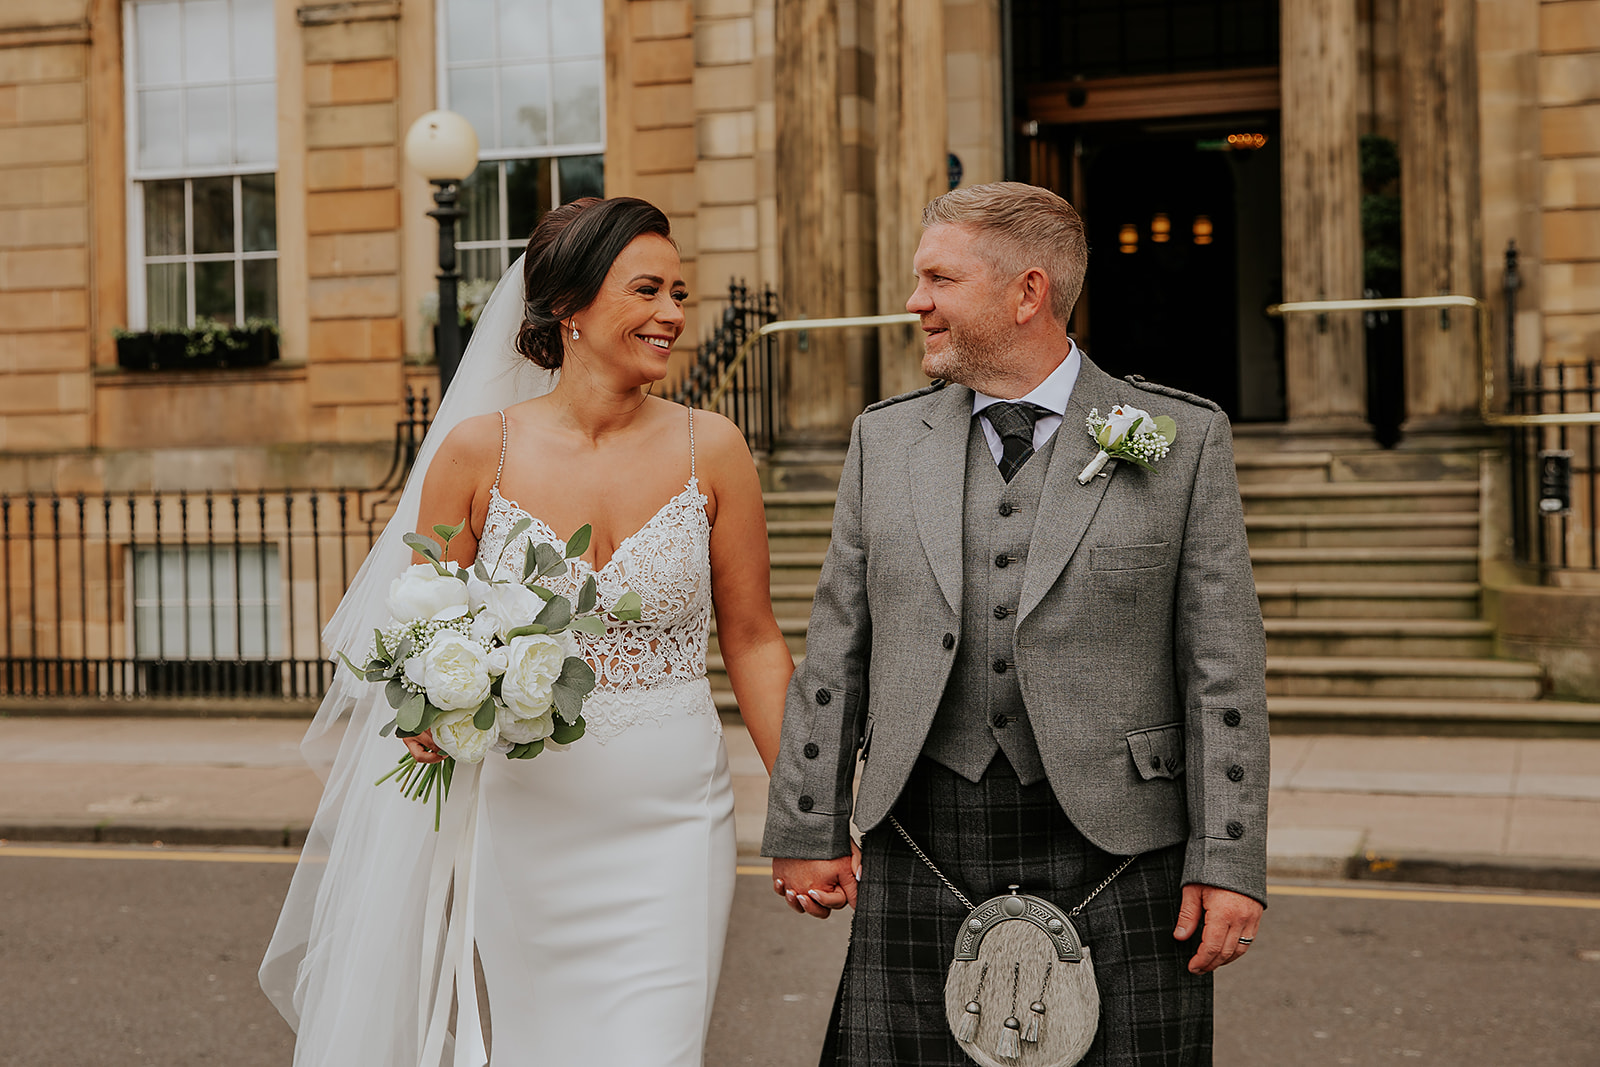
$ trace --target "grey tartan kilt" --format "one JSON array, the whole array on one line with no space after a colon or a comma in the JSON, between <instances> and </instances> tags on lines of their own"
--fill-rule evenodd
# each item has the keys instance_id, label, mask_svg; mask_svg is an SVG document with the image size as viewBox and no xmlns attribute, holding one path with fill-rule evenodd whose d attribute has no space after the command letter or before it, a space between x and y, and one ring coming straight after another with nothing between
<instances>
[{"instance_id":1,"label":"grey tartan kilt","mask_svg":"<svg viewBox=\"0 0 1600 1067\"><path fill-rule=\"evenodd\" d=\"M821 1063L825 1067L968 1067L973 1063L956 1043L946 1023L943 989L956 931L968 912L886 822L863 837L863 874L848 954ZM1199 941L1177 942L1172 935L1180 899L1183 845L1145 853L1088 906L1074 923L1092 952L1102 1004L1099 1034L1081 1063L1095 1067L1196 1067L1212 1063L1212 976L1191 976L1185 968ZM1015 884L1070 911L1121 861L1089 843L1064 815L1046 781L1023 787L1003 755L998 753L982 781L974 784L925 757L918 762L894 813L916 842L975 905Z\"/></svg>"}]
</instances>

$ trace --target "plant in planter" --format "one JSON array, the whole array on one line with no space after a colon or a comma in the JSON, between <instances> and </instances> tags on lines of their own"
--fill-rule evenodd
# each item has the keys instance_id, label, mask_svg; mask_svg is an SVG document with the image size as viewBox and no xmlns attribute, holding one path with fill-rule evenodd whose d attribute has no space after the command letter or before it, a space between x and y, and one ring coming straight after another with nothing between
<instances>
[{"instance_id":1,"label":"plant in planter","mask_svg":"<svg viewBox=\"0 0 1600 1067\"><path fill-rule=\"evenodd\" d=\"M208 319L199 319L193 328L162 328L140 331L113 329L120 367L130 370L194 370L264 366L279 357L278 330L274 321L252 318L239 326Z\"/></svg>"}]
</instances>

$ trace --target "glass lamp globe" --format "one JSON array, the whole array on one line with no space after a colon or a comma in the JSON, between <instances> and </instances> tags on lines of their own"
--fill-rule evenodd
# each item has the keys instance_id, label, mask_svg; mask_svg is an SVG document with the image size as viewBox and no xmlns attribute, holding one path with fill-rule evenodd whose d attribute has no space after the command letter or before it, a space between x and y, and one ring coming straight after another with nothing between
<instances>
[{"instance_id":1,"label":"glass lamp globe","mask_svg":"<svg viewBox=\"0 0 1600 1067\"><path fill-rule=\"evenodd\" d=\"M460 182L472 173L478 162L479 141L473 126L461 115L445 110L435 110L424 113L410 126L405 138L403 151L407 163L431 182Z\"/></svg>"}]
</instances>

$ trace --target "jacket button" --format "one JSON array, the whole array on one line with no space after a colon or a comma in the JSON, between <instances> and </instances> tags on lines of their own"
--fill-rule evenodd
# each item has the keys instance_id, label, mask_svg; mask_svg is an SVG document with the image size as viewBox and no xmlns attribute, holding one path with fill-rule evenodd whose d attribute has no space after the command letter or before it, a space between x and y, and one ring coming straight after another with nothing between
<instances>
[{"instance_id":1,"label":"jacket button","mask_svg":"<svg viewBox=\"0 0 1600 1067\"><path fill-rule=\"evenodd\" d=\"M1002 658L997 658L993 663L993 670L998 674L1004 674L1008 668L1008 662Z\"/></svg>"},{"instance_id":2,"label":"jacket button","mask_svg":"<svg viewBox=\"0 0 1600 1067\"><path fill-rule=\"evenodd\" d=\"M818 689L815 694L815 700L818 705L826 705L830 703L831 699L831 693L826 689Z\"/></svg>"},{"instance_id":3,"label":"jacket button","mask_svg":"<svg viewBox=\"0 0 1600 1067\"><path fill-rule=\"evenodd\" d=\"M808 759L814 759L818 757L820 753L820 748L815 742L808 742L803 749L804 756Z\"/></svg>"},{"instance_id":4,"label":"jacket button","mask_svg":"<svg viewBox=\"0 0 1600 1067\"><path fill-rule=\"evenodd\" d=\"M800 811L805 812L809 812L813 810L814 806L814 802L812 797L808 795L803 795L798 798L797 805Z\"/></svg>"},{"instance_id":5,"label":"jacket button","mask_svg":"<svg viewBox=\"0 0 1600 1067\"><path fill-rule=\"evenodd\" d=\"M1236 727L1240 725L1242 718L1240 712L1235 709L1227 709L1224 714L1223 719L1224 723L1229 727Z\"/></svg>"},{"instance_id":6,"label":"jacket button","mask_svg":"<svg viewBox=\"0 0 1600 1067\"><path fill-rule=\"evenodd\" d=\"M942 637L941 642L944 649L948 650L954 647L956 640L953 634L947 632Z\"/></svg>"},{"instance_id":7,"label":"jacket button","mask_svg":"<svg viewBox=\"0 0 1600 1067\"><path fill-rule=\"evenodd\" d=\"M1245 775L1244 769L1238 765L1232 765L1227 772L1227 776L1229 780L1236 783L1242 781Z\"/></svg>"},{"instance_id":8,"label":"jacket button","mask_svg":"<svg viewBox=\"0 0 1600 1067\"><path fill-rule=\"evenodd\" d=\"M993 614L996 619L1002 620L1008 617L1010 613L1010 609L1003 605L994 608Z\"/></svg>"},{"instance_id":9,"label":"jacket button","mask_svg":"<svg viewBox=\"0 0 1600 1067\"><path fill-rule=\"evenodd\" d=\"M1155 770L1160 770L1162 766L1162 760L1160 756L1153 756L1151 760L1151 768Z\"/></svg>"},{"instance_id":10,"label":"jacket button","mask_svg":"<svg viewBox=\"0 0 1600 1067\"><path fill-rule=\"evenodd\" d=\"M1229 837L1236 840L1242 838L1245 832L1245 827L1240 821L1231 821L1226 825L1226 830ZM808 798L802 798L803 801Z\"/></svg>"},{"instance_id":11,"label":"jacket button","mask_svg":"<svg viewBox=\"0 0 1600 1067\"><path fill-rule=\"evenodd\" d=\"M998 713L993 717L992 724L997 729L1007 728L1008 720L1007 716L1002 713Z\"/></svg>"},{"instance_id":12,"label":"jacket button","mask_svg":"<svg viewBox=\"0 0 1600 1067\"><path fill-rule=\"evenodd\" d=\"M1003 554L995 556L995 566L1002 569L1008 566L1011 561L1010 556Z\"/></svg>"},{"instance_id":13,"label":"jacket button","mask_svg":"<svg viewBox=\"0 0 1600 1067\"><path fill-rule=\"evenodd\" d=\"M1001 503L998 508L998 513L1003 517L1009 517L1016 509L1009 503Z\"/></svg>"}]
</instances>

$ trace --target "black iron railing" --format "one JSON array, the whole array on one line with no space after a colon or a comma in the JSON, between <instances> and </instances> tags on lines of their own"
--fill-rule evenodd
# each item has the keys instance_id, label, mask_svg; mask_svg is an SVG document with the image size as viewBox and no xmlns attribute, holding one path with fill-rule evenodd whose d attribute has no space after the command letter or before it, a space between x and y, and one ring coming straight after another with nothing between
<instances>
[{"instance_id":1,"label":"black iron railing","mask_svg":"<svg viewBox=\"0 0 1600 1067\"><path fill-rule=\"evenodd\" d=\"M1592 422L1509 426L1515 556L1518 562L1544 570L1600 570L1600 473L1596 448L1599 426ZM1513 369L1510 384L1511 416L1573 415L1600 412L1600 362L1559 364Z\"/></svg>"},{"instance_id":2,"label":"black iron railing","mask_svg":"<svg viewBox=\"0 0 1600 1067\"><path fill-rule=\"evenodd\" d=\"M673 399L690 406L710 406L732 420L744 433L753 452L771 452L777 413L777 341L767 338L761 339L747 358L738 361L739 348L764 325L777 319L778 299L769 286L758 293L739 282L729 281L727 303L719 322L697 351L695 362L680 380ZM731 377L724 389L718 390L731 368Z\"/></svg>"},{"instance_id":3,"label":"black iron railing","mask_svg":"<svg viewBox=\"0 0 1600 1067\"><path fill-rule=\"evenodd\" d=\"M405 416L396 425L394 460L378 486L364 489L247 490L0 495L0 606L6 623L0 636L0 697L184 698L272 697L315 700L325 692L334 672L319 635L387 519L428 426L428 398L407 394Z\"/></svg>"}]
</instances>

